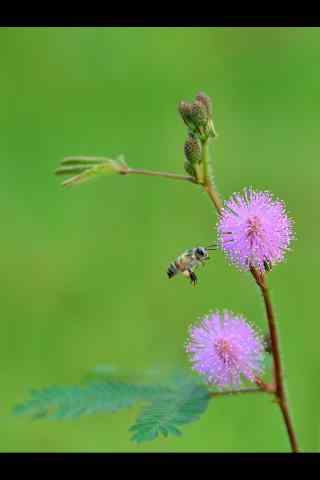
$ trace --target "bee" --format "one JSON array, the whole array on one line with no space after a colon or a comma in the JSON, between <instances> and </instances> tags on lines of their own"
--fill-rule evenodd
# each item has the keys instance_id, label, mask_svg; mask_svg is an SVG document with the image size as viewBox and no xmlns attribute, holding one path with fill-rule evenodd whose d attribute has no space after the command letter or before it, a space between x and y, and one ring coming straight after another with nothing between
<instances>
[{"instance_id":1,"label":"bee","mask_svg":"<svg viewBox=\"0 0 320 480\"><path fill-rule=\"evenodd\" d=\"M178 257L175 261L171 263L167 271L168 278L171 278L179 273L183 274L185 276L190 278L191 284L196 285L198 279L194 271L197 268L210 258L208 252L217 249L216 244L205 247L200 246L187 250Z\"/></svg>"}]
</instances>

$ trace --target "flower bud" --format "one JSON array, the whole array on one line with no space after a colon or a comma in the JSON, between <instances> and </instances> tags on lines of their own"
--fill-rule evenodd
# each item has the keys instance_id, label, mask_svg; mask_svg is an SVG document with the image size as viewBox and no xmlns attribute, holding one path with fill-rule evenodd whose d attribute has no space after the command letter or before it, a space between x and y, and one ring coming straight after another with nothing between
<instances>
[{"instance_id":1,"label":"flower bud","mask_svg":"<svg viewBox=\"0 0 320 480\"><path fill-rule=\"evenodd\" d=\"M197 100L191 104L191 115L190 115L192 123L198 128L203 128L207 127L209 119L207 108L201 101Z\"/></svg>"},{"instance_id":2,"label":"flower bud","mask_svg":"<svg viewBox=\"0 0 320 480\"><path fill-rule=\"evenodd\" d=\"M205 106L209 117L212 117L212 102L210 97L208 96L203 92L199 92L196 96L196 100L203 104Z\"/></svg>"},{"instance_id":3,"label":"flower bud","mask_svg":"<svg viewBox=\"0 0 320 480\"><path fill-rule=\"evenodd\" d=\"M186 124L187 126L191 127L192 123L191 114L191 104L187 102L183 101L182 100L179 104L178 108L181 116L183 120Z\"/></svg>"},{"instance_id":4,"label":"flower bud","mask_svg":"<svg viewBox=\"0 0 320 480\"><path fill-rule=\"evenodd\" d=\"M187 160L185 160L184 164L184 168L186 172L187 173L191 176L195 178L196 177L196 173L192 164Z\"/></svg>"},{"instance_id":5,"label":"flower bud","mask_svg":"<svg viewBox=\"0 0 320 480\"><path fill-rule=\"evenodd\" d=\"M185 155L187 159L192 165L196 163L201 163L202 148L200 140L191 132L189 132L189 134L184 146L184 149Z\"/></svg>"}]
</instances>

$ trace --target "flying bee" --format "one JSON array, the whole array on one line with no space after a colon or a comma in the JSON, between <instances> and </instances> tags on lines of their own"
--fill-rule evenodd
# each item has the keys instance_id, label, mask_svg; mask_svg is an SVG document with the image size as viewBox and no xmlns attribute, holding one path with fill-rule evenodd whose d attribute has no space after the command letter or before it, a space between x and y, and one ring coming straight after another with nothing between
<instances>
[{"instance_id":1,"label":"flying bee","mask_svg":"<svg viewBox=\"0 0 320 480\"><path fill-rule=\"evenodd\" d=\"M197 281L197 277L194 271L197 268L210 258L208 252L217 249L216 244L205 247L201 247L201 246L190 249L187 250L178 257L175 261L171 263L167 271L168 277L171 278L179 273L183 274L185 276L190 278L191 284L196 285Z\"/></svg>"}]
</instances>

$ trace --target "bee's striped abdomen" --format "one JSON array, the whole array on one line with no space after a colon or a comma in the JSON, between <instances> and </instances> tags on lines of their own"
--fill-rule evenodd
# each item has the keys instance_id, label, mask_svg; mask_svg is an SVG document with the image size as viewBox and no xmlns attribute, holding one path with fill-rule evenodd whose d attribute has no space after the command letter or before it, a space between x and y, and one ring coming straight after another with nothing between
<instances>
[{"instance_id":1,"label":"bee's striped abdomen","mask_svg":"<svg viewBox=\"0 0 320 480\"><path fill-rule=\"evenodd\" d=\"M179 270L178 269L176 266L175 262L171 263L167 271L168 277L171 278L177 274Z\"/></svg>"}]
</instances>

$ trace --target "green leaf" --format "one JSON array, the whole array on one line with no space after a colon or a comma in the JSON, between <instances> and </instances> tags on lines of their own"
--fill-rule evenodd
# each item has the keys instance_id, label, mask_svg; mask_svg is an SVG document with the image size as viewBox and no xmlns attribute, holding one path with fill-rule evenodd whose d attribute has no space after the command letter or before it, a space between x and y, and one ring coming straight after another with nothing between
<instances>
[{"instance_id":1,"label":"green leaf","mask_svg":"<svg viewBox=\"0 0 320 480\"><path fill-rule=\"evenodd\" d=\"M123 173L124 174L129 169L122 154L117 159L113 159L105 157L67 157L61 162L61 166L55 170L55 175L71 175L76 174L62 183L63 186L71 186L83 183L94 178L101 176Z\"/></svg>"},{"instance_id":2,"label":"green leaf","mask_svg":"<svg viewBox=\"0 0 320 480\"><path fill-rule=\"evenodd\" d=\"M77 418L83 415L91 415L104 412L112 412L132 406L139 402L143 402L145 404L135 423L130 429L133 433L132 440L138 443L153 440L161 434L165 437L169 435L180 436L181 432L178 427L196 420L206 410L210 396L207 387L202 384L199 378L179 370L175 371L169 378L167 373L165 381L163 377L164 371L160 369L145 373L142 377L149 380L143 384L129 380L128 374L121 373L120 378L118 370L108 365L96 367L85 379L85 384L73 386L58 386L32 391L29 399L13 409L13 414L19 416L30 416L34 419L51 419L60 420ZM153 383L149 383L151 372L153 379Z\"/></svg>"},{"instance_id":3,"label":"green leaf","mask_svg":"<svg viewBox=\"0 0 320 480\"><path fill-rule=\"evenodd\" d=\"M135 424L128 430L133 432L132 440L137 443L141 443L155 439L160 434L165 436L172 435L178 436L182 434L178 427L184 424L190 423L198 419L202 413L206 411L210 397L208 390L205 386L196 383L190 379L184 380L180 379L176 388L155 398L142 412L138 417Z\"/></svg>"},{"instance_id":4,"label":"green leaf","mask_svg":"<svg viewBox=\"0 0 320 480\"><path fill-rule=\"evenodd\" d=\"M65 165L69 166L76 165L82 165L91 166L100 164L105 162L109 160L110 159L106 157L86 156L68 156L70 157L66 157L62 160L61 165Z\"/></svg>"},{"instance_id":5,"label":"green leaf","mask_svg":"<svg viewBox=\"0 0 320 480\"><path fill-rule=\"evenodd\" d=\"M133 375L129 372L122 369L121 370L113 365L107 364L99 364L94 369L90 370L84 378L82 383L106 383L115 382L129 384L135 384L136 382L139 384L143 383L147 383L137 375Z\"/></svg>"},{"instance_id":6,"label":"green leaf","mask_svg":"<svg viewBox=\"0 0 320 480\"><path fill-rule=\"evenodd\" d=\"M129 407L139 401L146 400L150 400L164 391L163 387L128 384L114 381L113 382L93 383L83 386L50 387L46 389L31 392L31 398L25 402L15 407L13 411L13 415L31 415L34 419L38 418L59 419L80 417L82 415L90 415L102 412L113 412L120 409Z\"/></svg>"},{"instance_id":7,"label":"green leaf","mask_svg":"<svg viewBox=\"0 0 320 480\"><path fill-rule=\"evenodd\" d=\"M88 167L86 166L77 165L73 166L72 165L70 166L63 166L56 169L55 174L58 175L66 175L79 174L85 171Z\"/></svg>"}]
</instances>

